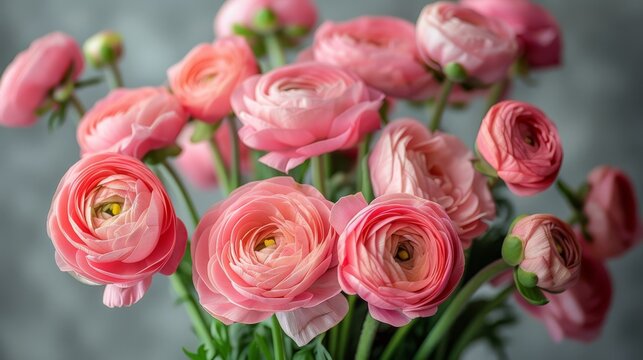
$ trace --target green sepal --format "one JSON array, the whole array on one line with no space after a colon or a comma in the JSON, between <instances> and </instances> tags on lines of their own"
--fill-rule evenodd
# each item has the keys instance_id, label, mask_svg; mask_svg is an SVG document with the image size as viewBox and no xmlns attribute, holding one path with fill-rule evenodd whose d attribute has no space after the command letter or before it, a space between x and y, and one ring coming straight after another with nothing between
<instances>
[{"instance_id":1,"label":"green sepal","mask_svg":"<svg viewBox=\"0 0 643 360\"><path fill-rule=\"evenodd\" d=\"M299 25L291 25L283 28L283 33L288 37L295 38L299 38L305 36L309 33L310 29L307 27Z\"/></svg>"},{"instance_id":2,"label":"green sepal","mask_svg":"<svg viewBox=\"0 0 643 360\"><path fill-rule=\"evenodd\" d=\"M483 156L477 155L479 156L475 159L473 161L474 168L479 172L491 178L498 178L498 174L496 170L486 161L481 157Z\"/></svg>"},{"instance_id":3,"label":"green sepal","mask_svg":"<svg viewBox=\"0 0 643 360\"><path fill-rule=\"evenodd\" d=\"M514 270L514 280L516 288L522 297L528 302L533 305L541 306L547 304L549 301L540 289L536 287L526 287L519 281L518 276L519 269Z\"/></svg>"},{"instance_id":4,"label":"green sepal","mask_svg":"<svg viewBox=\"0 0 643 360\"><path fill-rule=\"evenodd\" d=\"M279 24L277 16L271 9L267 8L263 8L256 13L253 20L253 24L258 31L263 32L270 32L275 31Z\"/></svg>"},{"instance_id":5,"label":"green sepal","mask_svg":"<svg viewBox=\"0 0 643 360\"><path fill-rule=\"evenodd\" d=\"M199 120L195 121L194 131L190 139L191 143L197 143L205 141L209 141L213 137L219 126L221 122L214 124L210 124Z\"/></svg>"},{"instance_id":6,"label":"green sepal","mask_svg":"<svg viewBox=\"0 0 643 360\"><path fill-rule=\"evenodd\" d=\"M528 216L527 214L522 214L517 216L516 216L509 226L508 231L511 232L517 223L524 218Z\"/></svg>"},{"instance_id":7,"label":"green sepal","mask_svg":"<svg viewBox=\"0 0 643 360\"><path fill-rule=\"evenodd\" d=\"M528 288L534 288L536 287L538 282L538 278L536 274L529 272L525 271L519 267L515 270L516 281L520 283L522 285Z\"/></svg>"},{"instance_id":8,"label":"green sepal","mask_svg":"<svg viewBox=\"0 0 643 360\"><path fill-rule=\"evenodd\" d=\"M455 83L463 83L468 79L468 75L466 70L460 63L452 62L445 65L443 69L444 73L448 79Z\"/></svg>"},{"instance_id":9,"label":"green sepal","mask_svg":"<svg viewBox=\"0 0 643 360\"><path fill-rule=\"evenodd\" d=\"M240 24L233 24L232 28L232 32L236 35L244 37L253 37L258 35L252 30L252 29Z\"/></svg>"},{"instance_id":10,"label":"green sepal","mask_svg":"<svg viewBox=\"0 0 643 360\"><path fill-rule=\"evenodd\" d=\"M502 253L502 257L506 263L512 266L517 266L523 260L524 256L523 242L517 237L513 235L508 235L505 239L503 243L501 253Z\"/></svg>"},{"instance_id":11,"label":"green sepal","mask_svg":"<svg viewBox=\"0 0 643 360\"><path fill-rule=\"evenodd\" d=\"M176 157L181 153L182 149L178 145L174 144L164 148L149 151L144 158L144 162L149 164L154 165L158 164L164 161L168 158Z\"/></svg>"}]
</instances>

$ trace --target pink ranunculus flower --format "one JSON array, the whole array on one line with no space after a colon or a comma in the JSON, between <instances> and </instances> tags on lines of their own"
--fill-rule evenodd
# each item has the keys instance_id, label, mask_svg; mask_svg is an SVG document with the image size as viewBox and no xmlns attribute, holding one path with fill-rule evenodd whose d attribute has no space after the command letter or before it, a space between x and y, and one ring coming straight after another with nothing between
<instances>
[{"instance_id":1,"label":"pink ranunculus flower","mask_svg":"<svg viewBox=\"0 0 643 360\"><path fill-rule=\"evenodd\" d=\"M426 69L417 49L414 24L399 18L383 16L378 17L370 16L364 16L340 23L326 22L320 26L316 32L312 50L313 60L338 66L355 72L370 86L383 92L388 96L399 98L426 100L437 92L436 82L430 72Z\"/></svg>"},{"instance_id":2,"label":"pink ranunculus flower","mask_svg":"<svg viewBox=\"0 0 643 360\"><path fill-rule=\"evenodd\" d=\"M5 70L0 80L0 125L10 127L25 127L32 126L38 119L36 112L38 108L44 104L49 92L60 84L71 69L71 79L76 80L82 72L84 66L82 53L76 41L68 35L60 32L55 32L46 35L34 41L29 48L18 54Z\"/></svg>"},{"instance_id":3,"label":"pink ranunculus flower","mask_svg":"<svg viewBox=\"0 0 643 360\"><path fill-rule=\"evenodd\" d=\"M543 112L531 104L510 100L506 100L496 104L489 110L482 122L476 141L477 148L481 156L497 171L498 175L507 185L512 192L521 196L530 196L545 190L556 180L562 163L563 155L562 146L556 126Z\"/></svg>"},{"instance_id":4,"label":"pink ranunculus flower","mask_svg":"<svg viewBox=\"0 0 643 360\"><path fill-rule=\"evenodd\" d=\"M423 124L413 119L401 119L392 122L384 129L369 158L369 168L374 192L377 196L396 193L407 193L437 202L442 206L453 221L465 248L469 247L473 239L485 232L488 227L487 222L495 218L495 204L487 184L485 176L475 170L472 162L474 155L461 140L454 136L440 132L432 133Z\"/></svg>"},{"instance_id":5,"label":"pink ranunculus flower","mask_svg":"<svg viewBox=\"0 0 643 360\"><path fill-rule=\"evenodd\" d=\"M215 123L227 116L232 110L230 98L234 89L247 78L258 73L259 71L254 55L246 41L240 37L231 36L216 40L213 44L201 44L192 49L181 62L177 63L168 70L169 85L174 95L194 118L210 123Z\"/></svg>"},{"instance_id":6,"label":"pink ranunculus flower","mask_svg":"<svg viewBox=\"0 0 643 360\"><path fill-rule=\"evenodd\" d=\"M530 314L544 323L554 341L559 342L566 338L586 342L590 342L599 337L610 307L612 298L612 286L610 276L606 267L602 262L592 257L585 251L582 258L582 263L579 280L574 286L559 294L545 294L550 303L543 306L537 306L529 304L521 296L516 295L517 302Z\"/></svg>"},{"instance_id":7,"label":"pink ranunculus flower","mask_svg":"<svg viewBox=\"0 0 643 360\"><path fill-rule=\"evenodd\" d=\"M317 9L313 0L226 0L217 13L214 22L214 31L218 37L228 36L233 34L233 26L238 24L250 29L254 28L254 21L255 17L260 10L269 9L276 15L278 23L280 27L299 27L307 29L311 29L315 26L317 19Z\"/></svg>"},{"instance_id":8,"label":"pink ranunculus flower","mask_svg":"<svg viewBox=\"0 0 643 360\"><path fill-rule=\"evenodd\" d=\"M140 160L120 154L103 153L86 156L70 168L62 179L54 196L47 222L48 233L54 245L57 264L62 271L68 272L83 282L98 285L106 285L103 300L104 304L109 307L130 306L140 300L151 284L152 277L157 271L167 276L175 272L185 251L187 239L187 232L184 225L177 217L169 197L159 179Z\"/></svg>"},{"instance_id":9,"label":"pink ranunculus flower","mask_svg":"<svg viewBox=\"0 0 643 360\"><path fill-rule=\"evenodd\" d=\"M556 66L560 65L562 54L562 37L560 28L555 18L542 6L529 0L460 0L461 4L471 8L486 16L500 20L510 27L516 35L524 57L529 67L535 69Z\"/></svg>"},{"instance_id":10,"label":"pink ranunculus flower","mask_svg":"<svg viewBox=\"0 0 643 360\"><path fill-rule=\"evenodd\" d=\"M620 256L637 244L641 240L642 228L637 207L636 195L634 186L628 176L620 170L609 166L599 166L590 172L588 179L590 189L585 200L583 211L588 220L587 231L591 238L586 243L586 247L596 258L605 259Z\"/></svg>"},{"instance_id":11,"label":"pink ranunculus flower","mask_svg":"<svg viewBox=\"0 0 643 360\"><path fill-rule=\"evenodd\" d=\"M155 150L174 144L178 135L188 119L188 115L176 98L163 88L144 87L135 89L120 89L112 90L107 97L100 101L84 115L77 130L77 140L80 146L82 156L93 153L106 151L124 154L141 159L151 150Z\"/></svg>"},{"instance_id":12,"label":"pink ranunculus flower","mask_svg":"<svg viewBox=\"0 0 643 360\"><path fill-rule=\"evenodd\" d=\"M494 83L506 77L509 68L516 58L518 48L515 37L510 28L496 19L484 16L474 10L455 3L443 1L428 4L423 10L418 19L416 28L417 34L417 42L420 53L426 64L440 72L447 64L458 63L467 71L467 75L485 84Z\"/></svg>"},{"instance_id":13,"label":"pink ranunculus flower","mask_svg":"<svg viewBox=\"0 0 643 360\"><path fill-rule=\"evenodd\" d=\"M339 323L348 310L348 304L341 292L337 279L336 234L330 223L331 204L312 186L299 184L289 177L278 177L250 183L235 190L228 198L217 204L206 213L196 229L191 248L193 260L193 279L200 303L211 315L226 324L237 322L249 324L261 322L275 313L284 332L300 346Z\"/></svg>"},{"instance_id":14,"label":"pink ranunculus flower","mask_svg":"<svg viewBox=\"0 0 643 360\"><path fill-rule=\"evenodd\" d=\"M338 245L339 269L339 281L342 288L347 294L356 294L367 302L370 314L376 320L398 327L405 325L414 318L433 316L439 305L447 299L462 278L464 267L464 253L453 223L439 204L412 195L399 193L385 195L376 199L369 205L360 194L348 196L339 200L332 210L331 223L340 234Z\"/></svg>"},{"instance_id":15,"label":"pink ranunculus flower","mask_svg":"<svg viewBox=\"0 0 643 360\"><path fill-rule=\"evenodd\" d=\"M194 131L194 126L188 124L178 137L177 142L182 149L181 153L175 160L176 165L183 175L200 188L207 189L217 185L218 181L214 167L212 150L207 140L196 143L191 142L191 137ZM232 151L232 143L229 130L229 124L225 121L219 127L213 137L218 145L225 164L229 167L231 163ZM250 150L243 144L239 144L240 149L240 163L242 172L246 172L250 170L251 166L251 158Z\"/></svg>"},{"instance_id":16,"label":"pink ranunculus flower","mask_svg":"<svg viewBox=\"0 0 643 360\"><path fill-rule=\"evenodd\" d=\"M232 106L239 119L244 125L239 132L240 139L250 148L269 152L259 160L263 163L285 173L310 158L337 150L347 149L356 145L364 135L380 128L380 117L378 111L385 96L378 91L370 88L354 73L330 65L312 62L306 62L279 68L263 75L259 75L249 78L232 95Z\"/></svg>"},{"instance_id":17,"label":"pink ranunculus flower","mask_svg":"<svg viewBox=\"0 0 643 360\"><path fill-rule=\"evenodd\" d=\"M566 223L552 215L546 214L535 214L519 219L510 231L508 236L517 237L523 244L523 257L518 267L525 272L534 274L537 279L536 286L543 290L556 293L564 291L575 284L579 277L581 264L581 245L571 227Z\"/></svg>"}]
</instances>

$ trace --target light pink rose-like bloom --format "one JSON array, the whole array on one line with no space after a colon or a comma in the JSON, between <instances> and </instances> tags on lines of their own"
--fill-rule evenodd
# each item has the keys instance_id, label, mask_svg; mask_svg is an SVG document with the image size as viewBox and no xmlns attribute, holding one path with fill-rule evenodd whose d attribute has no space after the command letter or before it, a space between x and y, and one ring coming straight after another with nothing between
<instances>
[{"instance_id":1,"label":"light pink rose-like bloom","mask_svg":"<svg viewBox=\"0 0 643 360\"><path fill-rule=\"evenodd\" d=\"M453 221L464 247L468 248L474 238L485 232L488 227L487 222L495 218L495 204L487 184L485 176L475 170L472 162L474 155L460 139L452 135L439 132L432 133L421 123L413 119L400 119L392 122L384 129L369 158L369 167L374 193L378 196L386 194L403 193L415 195L436 202L442 206Z\"/></svg>"},{"instance_id":2,"label":"light pink rose-like bloom","mask_svg":"<svg viewBox=\"0 0 643 360\"><path fill-rule=\"evenodd\" d=\"M82 72L84 65L82 53L79 46L75 40L67 34L59 32L55 32L46 35L34 41L29 48L18 54L5 70L0 79L0 125L10 127L28 127L33 125L38 119L36 111L45 101L49 92L62 82L72 66L71 79L76 80Z\"/></svg>"},{"instance_id":3,"label":"light pink rose-like bloom","mask_svg":"<svg viewBox=\"0 0 643 360\"><path fill-rule=\"evenodd\" d=\"M603 263L584 251L582 259L582 263L579 280L576 284L562 293L558 294L544 293L550 303L543 306L537 306L529 304L520 296L516 295L517 302L530 314L545 324L552 339L559 342L566 338L586 342L591 342L599 337L610 307L612 298L612 286L610 276L607 269Z\"/></svg>"},{"instance_id":4,"label":"light pink rose-like bloom","mask_svg":"<svg viewBox=\"0 0 643 360\"><path fill-rule=\"evenodd\" d=\"M530 68L536 69L560 65L562 54L562 37L560 28L555 18L542 6L529 0L461 0L460 3L475 10L484 15L500 20L510 27L516 35L521 48L522 53Z\"/></svg>"},{"instance_id":5,"label":"light pink rose-like bloom","mask_svg":"<svg viewBox=\"0 0 643 360\"><path fill-rule=\"evenodd\" d=\"M355 72L370 86L383 92L388 96L399 98L425 100L436 93L436 82L430 72L426 69L417 49L414 24L399 18L383 16L378 17L370 16L364 16L340 23L326 22L317 29L312 47L313 60L338 66Z\"/></svg>"},{"instance_id":6,"label":"light pink rose-like bloom","mask_svg":"<svg viewBox=\"0 0 643 360\"><path fill-rule=\"evenodd\" d=\"M187 232L184 225L176 216L170 199L159 179L139 160L119 154L101 153L86 156L70 168L62 179L54 196L47 222L48 233L55 247L56 262L61 271L68 272L82 282L97 285L106 285L103 298L104 304L109 307L130 306L140 300L151 284L152 276L158 272L165 275L170 275L175 272L185 251L187 239Z\"/></svg>"},{"instance_id":7,"label":"light pink rose-like bloom","mask_svg":"<svg viewBox=\"0 0 643 360\"><path fill-rule=\"evenodd\" d=\"M254 28L254 21L255 17L260 10L267 9L271 10L276 16L280 27L290 27L295 26L307 29L311 29L315 26L317 19L317 9L313 0L226 0L217 13L214 22L214 31L218 37L228 36L233 34L233 26L236 24L249 28Z\"/></svg>"},{"instance_id":8,"label":"light pink rose-like bloom","mask_svg":"<svg viewBox=\"0 0 643 360\"><path fill-rule=\"evenodd\" d=\"M330 214L332 203L328 201L312 186L299 184L289 177L278 177L247 184L234 191L228 198L217 204L205 214L194 234L191 248L193 260L193 280L202 306L213 316L226 324L237 322L248 324L261 322L275 313L284 332L300 346L339 323L348 310L348 304L341 292L337 279L336 234L330 224Z\"/></svg>"},{"instance_id":9,"label":"light pink rose-like bloom","mask_svg":"<svg viewBox=\"0 0 643 360\"><path fill-rule=\"evenodd\" d=\"M439 305L448 298L462 277L464 266L464 253L453 223L439 204L412 195L399 193L385 195L376 199L369 205L360 194L348 196L339 200L332 210L331 223L340 234L338 245L339 267L339 281L342 288L347 294L356 294L367 302L370 314L376 320L398 327L409 323L412 318L433 316Z\"/></svg>"},{"instance_id":10,"label":"light pink rose-like bloom","mask_svg":"<svg viewBox=\"0 0 643 360\"><path fill-rule=\"evenodd\" d=\"M191 137L194 131L194 126L190 124L186 126L179 136L177 142L182 150L180 154L175 160L175 164L182 174L193 183L199 187L205 189L213 187L217 185L218 181L214 167L212 150L208 141L203 141L196 143L191 142ZM232 151L232 143L230 135L228 122L224 122L219 127L213 137L218 145L225 164L229 167L231 165ZM250 170L251 166L251 157L250 151L244 144L239 144L240 149L240 163L242 172L246 172Z\"/></svg>"},{"instance_id":11,"label":"light pink rose-like bloom","mask_svg":"<svg viewBox=\"0 0 643 360\"><path fill-rule=\"evenodd\" d=\"M188 119L188 115L176 98L163 88L144 87L135 89L117 89L110 92L107 97L100 101L84 115L77 130L77 140L80 146L82 156L93 153L106 151L124 154L141 159L151 150L159 149L174 144L178 135Z\"/></svg>"},{"instance_id":12,"label":"light pink rose-like bloom","mask_svg":"<svg viewBox=\"0 0 643 360\"><path fill-rule=\"evenodd\" d=\"M194 117L206 122L214 123L222 119L232 111L230 100L233 90L242 82L250 76L257 74L259 70L253 53L246 41L240 37L231 36L216 40L213 44L201 44L192 49L183 59L168 70L169 85L174 95L188 111Z\"/></svg>"},{"instance_id":13,"label":"light pink rose-like bloom","mask_svg":"<svg viewBox=\"0 0 643 360\"><path fill-rule=\"evenodd\" d=\"M585 200L583 211L588 220L587 230L592 239L586 242L587 248L596 257L600 259L606 259L620 256L637 244L641 240L642 228L637 207L635 188L628 176L620 170L609 166L599 166L591 171L588 177L588 182L590 189Z\"/></svg>"},{"instance_id":14,"label":"light pink rose-like bloom","mask_svg":"<svg viewBox=\"0 0 643 360\"><path fill-rule=\"evenodd\" d=\"M563 150L558 131L554 123L540 110L531 104L510 100L506 100L496 104L489 110L482 122L476 141L477 149L486 162L497 171L498 175L507 185L512 192L521 196L528 196L536 194L547 189L557 178L563 158Z\"/></svg>"},{"instance_id":15,"label":"light pink rose-like bloom","mask_svg":"<svg viewBox=\"0 0 643 360\"><path fill-rule=\"evenodd\" d=\"M259 160L263 163L285 173L310 158L337 150L347 149L356 145L364 135L380 128L380 117L378 112L384 98L383 94L369 87L354 73L330 65L312 62L305 62L279 68L265 74L252 77L245 81L232 95L232 104L234 111L244 126L239 131L240 139L250 148L269 152Z\"/></svg>"},{"instance_id":16,"label":"light pink rose-like bloom","mask_svg":"<svg viewBox=\"0 0 643 360\"><path fill-rule=\"evenodd\" d=\"M518 47L513 33L509 27L494 18L487 17L471 9L458 4L444 1L439 1L425 6L419 17L416 25L418 49L425 63L436 70L441 71L448 63L459 63L467 72L468 76L486 84L494 83L506 77L509 68L516 58Z\"/></svg>"},{"instance_id":17,"label":"light pink rose-like bloom","mask_svg":"<svg viewBox=\"0 0 643 360\"><path fill-rule=\"evenodd\" d=\"M518 267L526 272L535 274L537 278L536 286L543 290L556 293L561 292L574 285L580 275L581 259L581 245L571 227L566 223L552 215L546 214L535 214L519 219L510 231L509 235L519 238L523 245L523 258Z\"/></svg>"}]
</instances>

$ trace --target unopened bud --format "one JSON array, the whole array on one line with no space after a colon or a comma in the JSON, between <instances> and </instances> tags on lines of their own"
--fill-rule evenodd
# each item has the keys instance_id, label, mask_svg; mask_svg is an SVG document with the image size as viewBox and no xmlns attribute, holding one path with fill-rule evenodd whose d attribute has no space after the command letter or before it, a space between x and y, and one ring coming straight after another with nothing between
<instances>
[{"instance_id":1,"label":"unopened bud","mask_svg":"<svg viewBox=\"0 0 643 360\"><path fill-rule=\"evenodd\" d=\"M122 36L118 33L110 31L104 31L94 35L87 40L85 42L83 46L84 53L88 63L97 68L101 68L109 64L117 62L120 58L123 52L123 45Z\"/></svg>"}]
</instances>

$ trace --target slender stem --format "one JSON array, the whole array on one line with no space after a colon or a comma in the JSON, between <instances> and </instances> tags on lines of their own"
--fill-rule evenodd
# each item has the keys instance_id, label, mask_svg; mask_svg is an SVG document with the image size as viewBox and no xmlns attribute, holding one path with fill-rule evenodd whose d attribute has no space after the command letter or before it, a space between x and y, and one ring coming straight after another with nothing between
<instances>
[{"instance_id":1,"label":"slender stem","mask_svg":"<svg viewBox=\"0 0 643 360\"><path fill-rule=\"evenodd\" d=\"M111 73L111 79L110 84L112 88L112 89L122 87L124 87L124 82L118 65L116 62L112 62L108 64L108 68Z\"/></svg>"},{"instance_id":2,"label":"slender stem","mask_svg":"<svg viewBox=\"0 0 643 360\"><path fill-rule=\"evenodd\" d=\"M272 320L272 327L274 354L274 360L285 360L284 342L283 333L277 318L276 315L273 315Z\"/></svg>"},{"instance_id":3,"label":"slender stem","mask_svg":"<svg viewBox=\"0 0 643 360\"><path fill-rule=\"evenodd\" d=\"M379 323L368 313L363 324L361 333L355 358L357 360L368 360L372 346L377 330Z\"/></svg>"},{"instance_id":4,"label":"slender stem","mask_svg":"<svg viewBox=\"0 0 643 360\"><path fill-rule=\"evenodd\" d=\"M340 325L340 333L338 353L336 359L343 359L346 349L350 334L351 324L354 313L355 308L357 299L357 295L349 295L348 300L349 304L349 308L347 313Z\"/></svg>"},{"instance_id":5,"label":"slender stem","mask_svg":"<svg viewBox=\"0 0 643 360\"><path fill-rule=\"evenodd\" d=\"M489 313L504 302L510 294L512 294L515 289L513 284L508 286L484 305L484 307L477 312L472 320L470 320L467 326L452 349L449 359L452 360L457 360L466 348L479 332L481 328L485 323L486 318Z\"/></svg>"},{"instance_id":6,"label":"slender stem","mask_svg":"<svg viewBox=\"0 0 643 360\"><path fill-rule=\"evenodd\" d=\"M414 359L419 360L427 359L440 341L448 331L471 297L481 285L503 271L510 267L501 259L490 264L479 272L456 294L451 303L432 329L420 347Z\"/></svg>"},{"instance_id":7,"label":"slender stem","mask_svg":"<svg viewBox=\"0 0 643 360\"><path fill-rule=\"evenodd\" d=\"M369 142L370 144L371 135L369 134L360 142L358 152L358 163L360 168L359 175L359 182L360 190L365 198L369 202L374 198L373 193L368 164Z\"/></svg>"},{"instance_id":8,"label":"slender stem","mask_svg":"<svg viewBox=\"0 0 643 360\"><path fill-rule=\"evenodd\" d=\"M509 83L509 79L503 79L492 86L490 90L489 94L487 98L486 110L488 111L491 107L501 100L502 97L505 92L507 87Z\"/></svg>"},{"instance_id":9,"label":"slender stem","mask_svg":"<svg viewBox=\"0 0 643 360\"><path fill-rule=\"evenodd\" d=\"M186 186L185 186L177 172L167 160L164 160L160 163L170 176L177 187L179 191L190 214L191 219L195 228L198 225L200 217L197 210L195 205L187 190Z\"/></svg>"},{"instance_id":10,"label":"slender stem","mask_svg":"<svg viewBox=\"0 0 643 360\"><path fill-rule=\"evenodd\" d=\"M214 138L210 138L209 141L213 157L213 163L215 170L217 174L217 178L221 186L224 191L225 195L229 194L231 191L231 187L226 166L220 150L216 141Z\"/></svg>"},{"instance_id":11,"label":"slender stem","mask_svg":"<svg viewBox=\"0 0 643 360\"><path fill-rule=\"evenodd\" d=\"M275 33L271 33L263 36L264 43L269 59L271 69L273 69L282 66L286 63L285 55L279 39Z\"/></svg>"},{"instance_id":12,"label":"slender stem","mask_svg":"<svg viewBox=\"0 0 643 360\"><path fill-rule=\"evenodd\" d=\"M562 179L558 179L556 183L558 189L563 196L568 202L574 210L582 210L583 206L583 202L572 188Z\"/></svg>"},{"instance_id":13,"label":"slender stem","mask_svg":"<svg viewBox=\"0 0 643 360\"><path fill-rule=\"evenodd\" d=\"M82 103L75 93L72 93L69 97L69 101L76 111L79 117L79 119L83 119L82 118L86 112L85 106Z\"/></svg>"},{"instance_id":14,"label":"slender stem","mask_svg":"<svg viewBox=\"0 0 643 360\"><path fill-rule=\"evenodd\" d=\"M330 332L328 350L334 360L338 358L337 351L338 353L338 349L340 330L340 326L336 326L329 330L331 331Z\"/></svg>"},{"instance_id":15,"label":"slender stem","mask_svg":"<svg viewBox=\"0 0 643 360\"><path fill-rule=\"evenodd\" d=\"M311 159L312 173L312 178L313 184L322 194L322 195L326 196L325 171L324 166L324 162L322 156L318 156Z\"/></svg>"},{"instance_id":16,"label":"slender stem","mask_svg":"<svg viewBox=\"0 0 643 360\"><path fill-rule=\"evenodd\" d=\"M229 126L229 132L231 141L232 151L230 173L230 183L231 189L235 189L241 185L240 158L239 138L237 131L237 127L235 119L233 116L229 116L227 119Z\"/></svg>"},{"instance_id":17,"label":"slender stem","mask_svg":"<svg viewBox=\"0 0 643 360\"><path fill-rule=\"evenodd\" d=\"M205 346L208 352L212 357L216 353L216 349L214 341L210 333L208 324L206 318L200 310L197 302L193 295L190 292L187 284L182 279L180 274L176 273L170 277L172 286L176 292L180 300L182 300L185 305L188 314L193 324L196 333Z\"/></svg>"},{"instance_id":18,"label":"slender stem","mask_svg":"<svg viewBox=\"0 0 643 360\"><path fill-rule=\"evenodd\" d=\"M417 320L415 319L408 324L400 328L396 331L386 347L380 359L381 360L388 360L392 358L395 354L396 349L411 329Z\"/></svg>"},{"instance_id":19,"label":"slender stem","mask_svg":"<svg viewBox=\"0 0 643 360\"><path fill-rule=\"evenodd\" d=\"M440 127L442 116L448 101L449 96L451 92L453 86L453 82L449 79L445 79L442 86L438 99L434 106L434 110L430 122L430 131L437 131Z\"/></svg>"}]
</instances>

